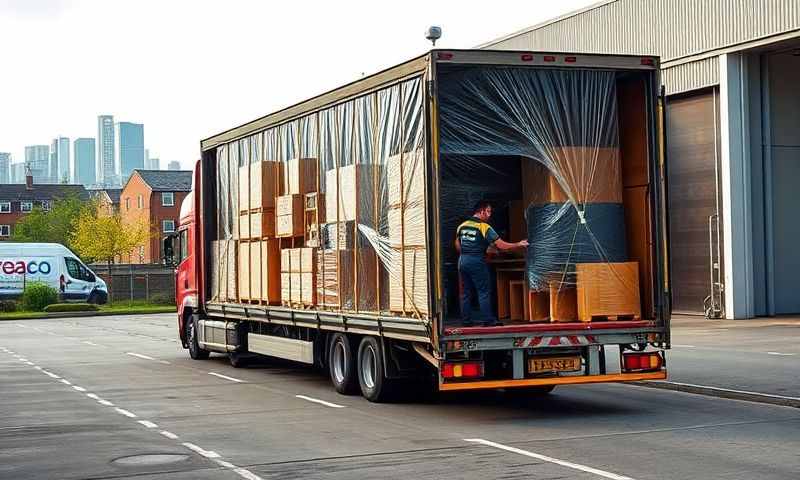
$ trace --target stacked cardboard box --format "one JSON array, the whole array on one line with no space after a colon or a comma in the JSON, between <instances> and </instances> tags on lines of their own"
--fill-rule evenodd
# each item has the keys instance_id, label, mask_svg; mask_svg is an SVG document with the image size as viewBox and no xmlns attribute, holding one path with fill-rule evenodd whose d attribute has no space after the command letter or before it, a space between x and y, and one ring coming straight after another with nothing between
<instances>
[{"instance_id":1,"label":"stacked cardboard box","mask_svg":"<svg viewBox=\"0 0 800 480\"><path fill-rule=\"evenodd\" d=\"M424 166L422 150L389 157L386 168L387 174L388 208L387 214L388 238L391 251L387 264L389 280L389 307L391 311L425 315L428 313L428 280L426 239L426 225L424 185Z\"/></svg>"},{"instance_id":2,"label":"stacked cardboard box","mask_svg":"<svg viewBox=\"0 0 800 480\"><path fill-rule=\"evenodd\" d=\"M317 172L318 160L314 158L298 158L289 160L285 163L281 195L303 195L310 192L317 191Z\"/></svg>"},{"instance_id":3,"label":"stacked cardboard box","mask_svg":"<svg viewBox=\"0 0 800 480\"><path fill-rule=\"evenodd\" d=\"M280 292L279 288L280 274L280 257L278 240L271 239L267 240L244 242L239 242L238 263L238 277L239 299L247 301L255 301L276 304L280 302Z\"/></svg>"},{"instance_id":4,"label":"stacked cardboard box","mask_svg":"<svg viewBox=\"0 0 800 480\"><path fill-rule=\"evenodd\" d=\"M622 186L619 148L614 147L563 146L550 149L549 153L548 165L532 159L521 158L521 174L524 188L523 197L526 207L532 204L539 205L551 203L562 203L570 201L564 187L570 192L577 204L594 203L622 203ZM547 167L554 167L560 172L560 179Z\"/></svg>"},{"instance_id":5,"label":"stacked cardboard box","mask_svg":"<svg viewBox=\"0 0 800 480\"><path fill-rule=\"evenodd\" d=\"M346 310L376 310L376 305L378 282L377 278L378 260L374 250L370 249L359 250L357 254L354 250L328 249L319 249L316 255L316 271L317 303L322 306ZM358 290L356 298L356 285L358 285Z\"/></svg>"},{"instance_id":6,"label":"stacked cardboard box","mask_svg":"<svg viewBox=\"0 0 800 480\"><path fill-rule=\"evenodd\" d=\"M238 249L236 240L220 240L211 242L212 250L212 292L211 296L212 300L221 302L237 300L237 257Z\"/></svg>"},{"instance_id":7,"label":"stacked cardboard box","mask_svg":"<svg viewBox=\"0 0 800 480\"><path fill-rule=\"evenodd\" d=\"M326 200L325 205L325 219L330 222L355 221L359 223L373 223L369 221L375 217L374 205L380 205L380 199L375 200L375 193L380 192L381 170L380 165L364 164L353 164L335 169L328 170L325 175Z\"/></svg>"},{"instance_id":8,"label":"stacked cardboard box","mask_svg":"<svg viewBox=\"0 0 800 480\"><path fill-rule=\"evenodd\" d=\"M316 261L314 248L292 248L281 250L280 257L281 279L281 301L285 304L315 305L316 301L316 278L315 273Z\"/></svg>"},{"instance_id":9,"label":"stacked cardboard box","mask_svg":"<svg viewBox=\"0 0 800 480\"><path fill-rule=\"evenodd\" d=\"M281 238L303 236L304 232L304 195L298 194L282 195L277 198L277 203L276 236Z\"/></svg>"},{"instance_id":10,"label":"stacked cardboard box","mask_svg":"<svg viewBox=\"0 0 800 480\"><path fill-rule=\"evenodd\" d=\"M239 167L239 184L238 188L240 213L238 223L239 239L260 239L264 237L271 237L275 235L275 199L281 176L282 169L280 162L262 161Z\"/></svg>"},{"instance_id":11,"label":"stacked cardboard box","mask_svg":"<svg viewBox=\"0 0 800 480\"><path fill-rule=\"evenodd\" d=\"M241 214L239 218L239 238L245 240L250 239L254 240L266 237L272 237L276 236L276 227L274 209L268 209L263 211L253 211Z\"/></svg>"}]
</instances>

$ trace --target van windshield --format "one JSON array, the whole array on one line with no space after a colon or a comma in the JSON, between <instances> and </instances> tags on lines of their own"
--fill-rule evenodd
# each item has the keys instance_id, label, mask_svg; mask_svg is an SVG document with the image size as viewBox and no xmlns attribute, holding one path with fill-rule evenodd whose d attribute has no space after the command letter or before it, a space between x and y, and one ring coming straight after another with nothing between
<instances>
[{"instance_id":1,"label":"van windshield","mask_svg":"<svg viewBox=\"0 0 800 480\"><path fill-rule=\"evenodd\" d=\"M86 281L94 281L94 275L82 264L76 259L67 257L65 258L67 270L70 276L75 279Z\"/></svg>"}]
</instances>

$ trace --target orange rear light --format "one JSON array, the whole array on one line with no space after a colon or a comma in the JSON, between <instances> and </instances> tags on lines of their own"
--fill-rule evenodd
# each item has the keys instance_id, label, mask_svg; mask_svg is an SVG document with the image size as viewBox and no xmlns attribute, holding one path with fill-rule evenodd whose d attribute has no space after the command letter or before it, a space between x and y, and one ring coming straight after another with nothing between
<instances>
[{"instance_id":1,"label":"orange rear light","mask_svg":"<svg viewBox=\"0 0 800 480\"><path fill-rule=\"evenodd\" d=\"M458 363L445 363L442 365L441 372L442 377L446 379L451 378L475 378L483 376L483 362L460 362Z\"/></svg>"},{"instance_id":2,"label":"orange rear light","mask_svg":"<svg viewBox=\"0 0 800 480\"><path fill-rule=\"evenodd\" d=\"M645 353L641 352L629 352L622 355L622 367L624 371L650 371L662 369L663 364L663 358L659 352L649 352Z\"/></svg>"}]
</instances>

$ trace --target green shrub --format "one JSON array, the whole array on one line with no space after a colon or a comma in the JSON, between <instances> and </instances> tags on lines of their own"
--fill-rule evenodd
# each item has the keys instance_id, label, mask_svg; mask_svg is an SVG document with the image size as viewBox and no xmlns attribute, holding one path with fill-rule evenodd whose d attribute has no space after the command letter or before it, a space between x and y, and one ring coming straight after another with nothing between
<instances>
[{"instance_id":1,"label":"green shrub","mask_svg":"<svg viewBox=\"0 0 800 480\"><path fill-rule=\"evenodd\" d=\"M156 293L149 296L149 303L159 305L175 305L175 296L167 293Z\"/></svg>"},{"instance_id":2,"label":"green shrub","mask_svg":"<svg viewBox=\"0 0 800 480\"><path fill-rule=\"evenodd\" d=\"M12 300L0 300L0 312L13 312L17 310L17 305L16 301Z\"/></svg>"},{"instance_id":3,"label":"green shrub","mask_svg":"<svg viewBox=\"0 0 800 480\"><path fill-rule=\"evenodd\" d=\"M26 286L21 299L21 303L24 310L29 311L42 311L45 307L58 301L58 294L57 290L42 282L29 282Z\"/></svg>"},{"instance_id":4,"label":"green shrub","mask_svg":"<svg viewBox=\"0 0 800 480\"><path fill-rule=\"evenodd\" d=\"M94 311L98 311L99 307L95 304L81 303L57 303L49 305L44 308L44 312L73 312Z\"/></svg>"}]
</instances>

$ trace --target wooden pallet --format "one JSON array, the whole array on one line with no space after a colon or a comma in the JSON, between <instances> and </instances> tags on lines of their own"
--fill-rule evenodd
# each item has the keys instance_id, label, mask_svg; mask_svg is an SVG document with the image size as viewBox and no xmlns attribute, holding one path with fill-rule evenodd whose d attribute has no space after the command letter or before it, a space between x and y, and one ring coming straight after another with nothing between
<instances>
[{"instance_id":1,"label":"wooden pallet","mask_svg":"<svg viewBox=\"0 0 800 480\"><path fill-rule=\"evenodd\" d=\"M618 315L592 315L590 321L594 322L597 321L637 321L641 320L640 314L620 314Z\"/></svg>"}]
</instances>

